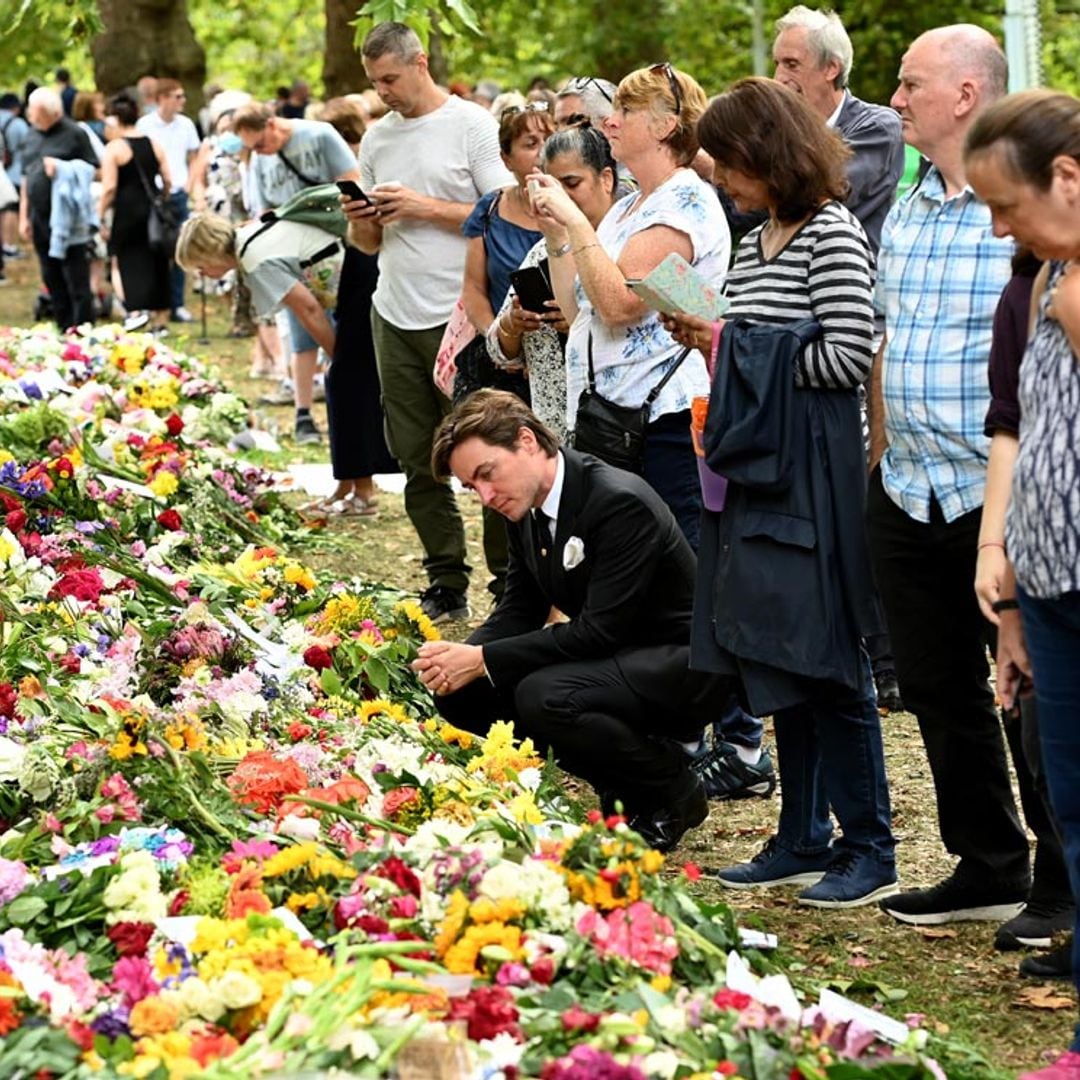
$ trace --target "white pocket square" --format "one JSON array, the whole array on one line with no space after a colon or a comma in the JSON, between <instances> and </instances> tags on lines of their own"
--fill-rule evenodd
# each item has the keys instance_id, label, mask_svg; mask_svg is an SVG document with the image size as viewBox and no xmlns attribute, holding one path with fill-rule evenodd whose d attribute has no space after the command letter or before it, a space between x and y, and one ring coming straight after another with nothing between
<instances>
[{"instance_id":1,"label":"white pocket square","mask_svg":"<svg viewBox=\"0 0 1080 1080\"><path fill-rule=\"evenodd\" d=\"M563 568L567 571L571 570L584 561L585 555L584 543L579 537L571 536L567 541L564 547L563 554Z\"/></svg>"}]
</instances>

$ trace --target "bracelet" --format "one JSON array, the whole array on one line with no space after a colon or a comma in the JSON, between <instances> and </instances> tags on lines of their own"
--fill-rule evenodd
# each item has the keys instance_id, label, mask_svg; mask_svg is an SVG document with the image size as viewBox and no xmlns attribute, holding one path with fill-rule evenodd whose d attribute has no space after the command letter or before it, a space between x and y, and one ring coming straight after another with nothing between
<instances>
[{"instance_id":1,"label":"bracelet","mask_svg":"<svg viewBox=\"0 0 1080 1080\"><path fill-rule=\"evenodd\" d=\"M999 614L1005 611L1019 610L1020 606L1019 601L1015 598L1003 598L993 602L991 608L995 614Z\"/></svg>"},{"instance_id":2,"label":"bracelet","mask_svg":"<svg viewBox=\"0 0 1080 1080\"><path fill-rule=\"evenodd\" d=\"M511 329L506 329L502 319L497 320L497 333L511 339L521 337L522 333L516 333Z\"/></svg>"},{"instance_id":3,"label":"bracelet","mask_svg":"<svg viewBox=\"0 0 1080 1080\"><path fill-rule=\"evenodd\" d=\"M584 244L573 250L575 256L586 249L594 247L601 247L600 243L595 241Z\"/></svg>"},{"instance_id":4,"label":"bracelet","mask_svg":"<svg viewBox=\"0 0 1080 1080\"><path fill-rule=\"evenodd\" d=\"M1003 542L997 541L984 541L977 544L977 551L980 551L985 548L990 547L995 547L999 548L1003 551L1007 551L1006 546Z\"/></svg>"},{"instance_id":5,"label":"bracelet","mask_svg":"<svg viewBox=\"0 0 1080 1080\"><path fill-rule=\"evenodd\" d=\"M570 241L567 241L557 249L549 252L549 256L553 258L560 258L569 253L572 249L572 245Z\"/></svg>"}]
</instances>

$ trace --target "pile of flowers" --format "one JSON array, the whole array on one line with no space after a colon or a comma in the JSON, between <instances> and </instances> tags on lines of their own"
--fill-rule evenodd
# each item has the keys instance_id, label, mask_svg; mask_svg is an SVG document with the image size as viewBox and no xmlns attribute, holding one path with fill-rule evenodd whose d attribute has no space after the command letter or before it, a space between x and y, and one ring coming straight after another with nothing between
<instances>
[{"instance_id":1,"label":"pile of flowers","mask_svg":"<svg viewBox=\"0 0 1080 1080\"><path fill-rule=\"evenodd\" d=\"M0 331L0 870L0 1076L251 1077L337 1068L356 1074L512 1078L924 1077L938 1074L918 1030L894 1042L801 1000L766 960L744 948L728 909L702 903L618 817L605 819L568 798L553 767L503 722L478 735L442 722L409 666L420 644L439 635L417 606L393 591L316 572L305 561L297 521L266 474L233 456L225 445L247 422L245 408L203 364L145 337L109 328L63 339L40 331Z\"/></svg>"}]
</instances>

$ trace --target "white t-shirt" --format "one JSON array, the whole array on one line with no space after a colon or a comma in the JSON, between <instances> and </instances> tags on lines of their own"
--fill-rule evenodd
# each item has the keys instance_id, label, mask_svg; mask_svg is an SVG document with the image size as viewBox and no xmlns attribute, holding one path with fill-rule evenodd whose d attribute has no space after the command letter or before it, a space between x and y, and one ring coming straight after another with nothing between
<instances>
[{"instance_id":1,"label":"white t-shirt","mask_svg":"<svg viewBox=\"0 0 1080 1080\"><path fill-rule=\"evenodd\" d=\"M423 116L407 119L392 111L368 129L360 146L361 186L369 191L379 184L395 181L420 193L448 201L473 204L484 193L516 182L500 160L497 122L485 109L452 95L441 107ZM467 242L460 232L425 222L411 220L387 225L383 230L379 259L380 275L372 303L381 316L393 326L408 330L430 329L448 321L462 287Z\"/></svg>"},{"instance_id":2,"label":"white t-shirt","mask_svg":"<svg viewBox=\"0 0 1080 1080\"><path fill-rule=\"evenodd\" d=\"M270 314L279 308L285 296L300 281L307 286L324 309L332 311L336 303L344 250L343 242L318 227L290 221L277 221L260 233L264 223L256 222L236 230L236 250L250 290L255 311L260 317ZM335 246L335 252L307 266L301 265Z\"/></svg>"},{"instance_id":3,"label":"white t-shirt","mask_svg":"<svg viewBox=\"0 0 1080 1080\"><path fill-rule=\"evenodd\" d=\"M167 124L156 110L141 117L136 124L137 131L156 140L163 146L168 164L173 192L185 190L188 182L188 154L199 149L200 141L195 125L188 117L178 114Z\"/></svg>"},{"instance_id":4,"label":"white t-shirt","mask_svg":"<svg viewBox=\"0 0 1080 1080\"><path fill-rule=\"evenodd\" d=\"M660 382L681 349L661 323L658 313L650 311L637 323L609 328L596 316L578 278L574 284L579 313L570 329L566 353L568 429L573 430L579 396L588 384L587 352L590 331L597 392L612 402L629 407L640 406L656 384ZM607 255L617 262L630 237L653 226L667 226L688 235L692 248L691 263L704 279L719 289L723 284L729 267L731 242L728 224L715 190L688 168L683 167L628 213L640 198L635 191L616 202L598 227L597 238ZM703 358L696 349L690 353L653 403L650 419L690 408L694 396L708 395L710 386Z\"/></svg>"}]
</instances>

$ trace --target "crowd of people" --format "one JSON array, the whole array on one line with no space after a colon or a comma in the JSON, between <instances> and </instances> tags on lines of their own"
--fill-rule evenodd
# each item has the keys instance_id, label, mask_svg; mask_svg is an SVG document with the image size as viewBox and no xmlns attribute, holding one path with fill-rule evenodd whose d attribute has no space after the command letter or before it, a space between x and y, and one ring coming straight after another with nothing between
<instances>
[{"instance_id":1,"label":"crowd of people","mask_svg":"<svg viewBox=\"0 0 1080 1080\"><path fill-rule=\"evenodd\" d=\"M1075 977L1074 931L1080 887L1080 735L1080 533L1075 515L1080 437L1080 102L1047 90L1008 95L1005 52L989 32L967 24L928 30L908 45L888 108L851 94L852 45L837 15L796 6L775 24L775 75L707 89L667 62L630 72L617 84L588 75L518 93L490 84L438 86L416 33L398 22L376 25L360 49L371 91L314 105L301 81L267 104L232 89L213 95L196 131L179 85L166 78L79 110L79 95L41 87L29 95L24 124L11 94L0 98L0 130L22 238L32 239L61 326L91 318L92 229L101 220L128 311L145 311L156 329L185 316L183 271L233 279L233 331L256 335L253 371L275 378L285 370L275 317L285 312L289 374L279 393L294 404L297 441L321 440L311 412L322 353L335 490L322 508L335 513L376 513L375 473L400 468L428 582L420 602L435 622L468 615L464 525L449 478L479 494L493 612L466 642L428 643L415 664L445 717L472 731L507 718L663 851L706 818L709 800L770 795L781 780L778 826L760 852L715 874L730 889L799 886L799 903L829 910L876 903L898 922L922 926L965 920L995 921L997 949L1048 948L1020 963L1029 977ZM879 707L899 708L901 699L917 719L934 783L941 842L957 863L943 882L900 890ZM658 273L677 256L728 301L724 317L657 310L626 284ZM347 235L266 213L329 181L340 185ZM161 252L145 225L163 201L183 226L174 252ZM1067 1055L1029 1077L1080 1078L1080 1035ZM762 715L774 716L777 769L762 744ZM1013 799L1009 757L1019 780L1023 820ZM900 198L908 150L920 158ZM100 168L100 195L82 199Z\"/></svg>"}]
</instances>

